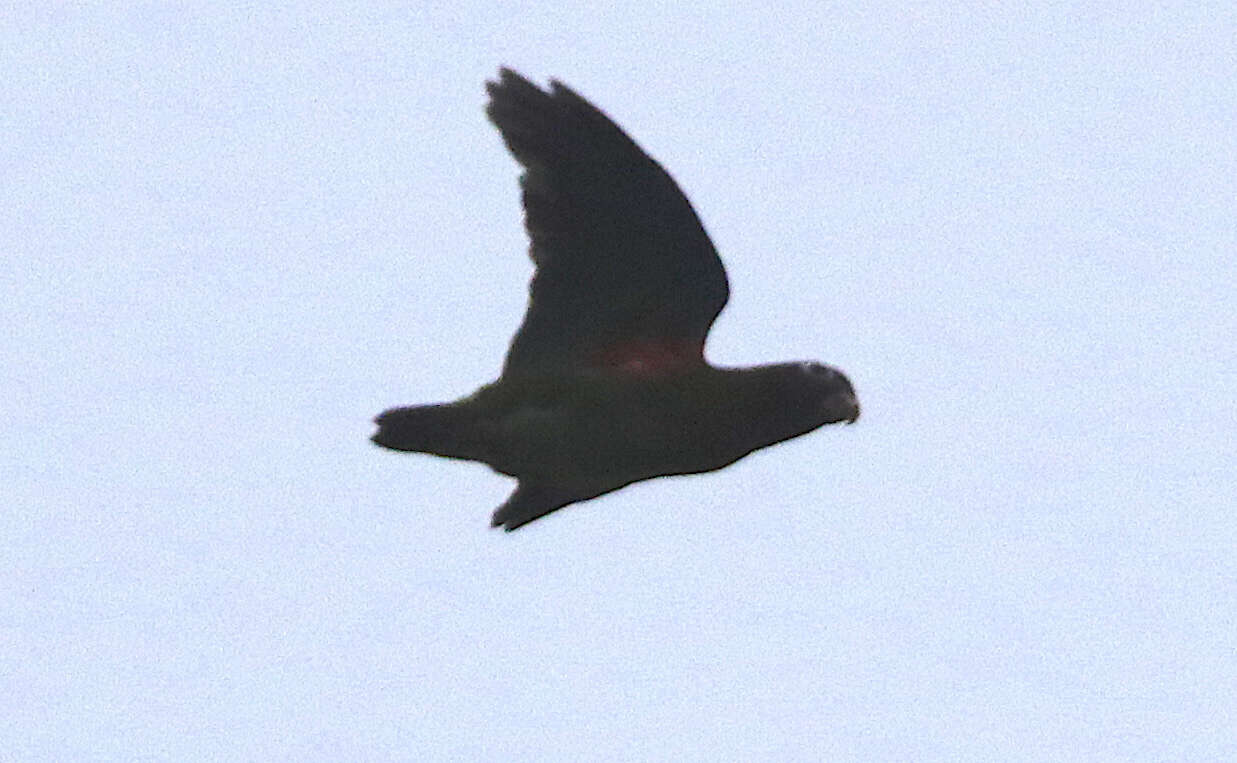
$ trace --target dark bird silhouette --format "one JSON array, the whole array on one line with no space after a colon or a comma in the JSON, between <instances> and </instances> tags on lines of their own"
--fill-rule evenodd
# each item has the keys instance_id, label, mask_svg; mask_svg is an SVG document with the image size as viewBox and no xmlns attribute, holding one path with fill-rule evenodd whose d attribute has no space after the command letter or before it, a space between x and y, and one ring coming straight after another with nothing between
<instances>
[{"instance_id":1,"label":"dark bird silhouette","mask_svg":"<svg viewBox=\"0 0 1237 763\"><path fill-rule=\"evenodd\" d=\"M512 341L499 379L452 403L395 408L378 415L374 442L387 448L478 461L519 480L516 490L493 514L492 525L510 531L569 504L597 497L643 479L718 470L754 451L839 421L854 422L860 410L852 385L840 371L811 361L722 369L709 365L702 354L707 333L730 293L722 264L696 213L671 176L598 108L554 79L547 92L506 67L489 83L487 114L525 171L520 179L534 271L526 315Z\"/></svg>"}]
</instances>

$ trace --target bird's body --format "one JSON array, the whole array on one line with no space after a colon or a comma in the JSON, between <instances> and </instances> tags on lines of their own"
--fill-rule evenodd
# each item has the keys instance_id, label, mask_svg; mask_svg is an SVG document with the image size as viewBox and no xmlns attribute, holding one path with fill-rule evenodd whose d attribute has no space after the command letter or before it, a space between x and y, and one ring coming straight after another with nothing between
<instances>
[{"instance_id":1,"label":"bird's body","mask_svg":"<svg viewBox=\"0 0 1237 763\"><path fill-rule=\"evenodd\" d=\"M722 266L697 217L669 175L596 108L557 82L548 93L505 68L499 82L488 84L492 100L488 111L513 153L527 169L522 181L535 273L527 315L513 342L501 378L454 403L391 409L379 416L374 442L389 448L478 461L519 480L517 491L494 513L493 524L511 530L561 507L655 477L717 470L756 450L837 421L854 421L859 408L850 382L840 372L816 363L790 363L741 368L716 368L703 359L704 336L727 299L728 287Z\"/></svg>"},{"instance_id":2,"label":"bird's body","mask_svg":"<svg viewBox=\"0 0 1237 763\"><path fill-rule=\"evenodd\" d=\"M811 396L792 402L795 377L811 374L801 363L745 369L722 369L706 366L668 375L616 374L592 370L495 382L452 404L396 409L380 417L379 445L486 463L498 472L540 485L554 485L584 500L648 478L713 471L730 464L754 450L802 434L825 423L836 414ZM401 447L396 432L436 433L414 447Z\"/></svg>"}]
</instances>

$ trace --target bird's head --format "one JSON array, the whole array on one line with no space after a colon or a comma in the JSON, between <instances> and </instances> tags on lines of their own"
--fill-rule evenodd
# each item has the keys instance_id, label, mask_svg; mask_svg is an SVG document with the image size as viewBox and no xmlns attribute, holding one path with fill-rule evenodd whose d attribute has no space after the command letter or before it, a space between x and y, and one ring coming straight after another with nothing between
<instances>
[{"instance_id":1,"label":"bird's head","mask_svg":"<svg viewBox=\"0 0 1237 763\"><path fill-rule=\"evenodd\" d=\"M736 417L746 422L750 430L747 438L762 447L805 434L827 424L843 422L852 423L859 417L860 409L855 391L846 376L835 368L815 362L790 362L723 371L733 380L729 384L733 402L737 402L743 412Z\"/></svg>"}]
</instances>

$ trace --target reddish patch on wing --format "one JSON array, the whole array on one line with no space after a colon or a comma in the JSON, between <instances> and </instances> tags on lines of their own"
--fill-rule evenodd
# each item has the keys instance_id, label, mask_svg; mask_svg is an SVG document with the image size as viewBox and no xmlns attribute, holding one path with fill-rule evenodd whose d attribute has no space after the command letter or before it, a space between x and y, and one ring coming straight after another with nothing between
<instances>
[{"instance_id":1,"label":"reddish patch on wing","mask_svg":"<svg viewBox=\"0 0 1237 763\"><path fill-rule=\"evenodd\" d=\"M645 341L626 343L610 347L598 354L597 360L600 365L619 369L626 372L643 375L670 373L676 371L699 365L703 360L701 344L690 341Z\"/></svg>"}]
</instances>

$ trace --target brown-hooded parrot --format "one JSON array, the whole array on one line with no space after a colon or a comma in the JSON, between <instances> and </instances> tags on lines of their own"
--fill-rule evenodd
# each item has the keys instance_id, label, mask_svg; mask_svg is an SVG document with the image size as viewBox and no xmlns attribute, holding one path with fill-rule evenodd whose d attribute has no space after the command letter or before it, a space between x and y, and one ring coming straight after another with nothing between
<instances>
[{"instance_id":1,"label":"brown-hooded parrot","mask_svg":"<svg viewBox=\"0 0 1237 763\"><path fill-rule=\"evenodd\" d=\"M393 408L378 416L372 441L386 448L478 461L519 480L515 491L492 515L492 526L512 530L567 505L594 498L641 480L719 470L752 452L836 422L852 422L860 415L856 394L845 374L816 362L779 363L740 369L710 366L702 354L707 333L728 299L728 281L717 253L691 205L670 175L606 115L564 84L552 80L548 92L505 67L488 86L487 114L524 170L520 180L534 272L526 315L512 341L499 379L453 403Z\"/></svg>"}]
</instances>

